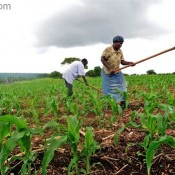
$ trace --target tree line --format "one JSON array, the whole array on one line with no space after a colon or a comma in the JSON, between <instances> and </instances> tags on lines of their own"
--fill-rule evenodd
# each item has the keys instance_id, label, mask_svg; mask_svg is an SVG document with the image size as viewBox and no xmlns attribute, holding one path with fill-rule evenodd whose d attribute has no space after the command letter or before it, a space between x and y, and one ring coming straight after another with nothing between
<instances>
[{"instance_id":1,"label":"tree line","mask_svg":"<svg viewBox=\"0 0 175 175\"><path fill-rule=\"evenodd\" d=\"M30 74L32 73L27 74L23 74L25 75L19 73L19 76L15 75L11 73L11 77L9 74L7 77L0 76L0 83L11 83L17 81L22 81L30 79L39 78L62 78L62 73L61 73L57 71L54 71L50 73ZM93 70L90 70L86 72L86 76L91 77L96 77L101 76L101 70L102 70L100 66L95 66ZM70 64L75 61L79 61L82 59L74 57L70 57L68 58L64 58L64 59L61 63L61 65ZM156 75L157 73L153 70L149 70L145 73L148 75ZM175 72L174 72L170 74L175 74ZM137 74L133 74L131 75L135 75ZM84 68L87 69L87 67ZM171 73L166 73L169 74ZM3 74L2 72L1 74ZM125 75L127 75L126 73Z\"/></svg>"}]
</instances>

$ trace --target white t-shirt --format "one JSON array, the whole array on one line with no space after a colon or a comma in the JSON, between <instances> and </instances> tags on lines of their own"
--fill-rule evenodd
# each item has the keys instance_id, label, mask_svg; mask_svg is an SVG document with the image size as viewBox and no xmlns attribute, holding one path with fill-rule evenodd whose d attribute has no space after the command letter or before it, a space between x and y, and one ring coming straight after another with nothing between
<instances>
[{"instance_id":1,"label":"white t-shirt","mask_svg":"<svg viewBox=\"0 0 175 175\"><path fill-rule=\"evenodd\" d=\"M84 66L82 62L80 61L73 61L75 62L71 63L70 67L64 72L62 76L68 83L73 84L73 81L79 76L85 76Z\"/></svg>"}]
</instances>

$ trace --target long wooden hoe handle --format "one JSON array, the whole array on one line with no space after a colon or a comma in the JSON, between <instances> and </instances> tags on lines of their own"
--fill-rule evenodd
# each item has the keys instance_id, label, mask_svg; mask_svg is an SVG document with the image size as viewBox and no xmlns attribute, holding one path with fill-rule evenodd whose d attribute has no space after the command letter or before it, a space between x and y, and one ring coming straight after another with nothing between
<instances>
[{"instance_id":1,"label":"long wooden hoe handle","mask_svg":"<svg viewBox=\"0 0 175 175\"><path fill-rule=\"evenodd\" d=\"M119 71L126 68L131 66L134 65L138 64L139 63L143 62L152 58L160 55L173 50L175 49L175 47L170 48L168 49L153 55L138 61L133 64L128 65L121 68L115 70L115 71Z\"/></svg>"},{"instance_id":2,"label":"long wooden hoe handle","mask_svg":"<svg viewBox=\"0 0 175 175\"><path fill-rule=\"evenodd\" d=\"M95 87L88 84L88 86L92 88L93 89L98 90L96 91L102 92L102 90L95 88ZM85 83L81 81L82 80L76 79L77 80L82 83Z\"/></svg>"}]
</instances>

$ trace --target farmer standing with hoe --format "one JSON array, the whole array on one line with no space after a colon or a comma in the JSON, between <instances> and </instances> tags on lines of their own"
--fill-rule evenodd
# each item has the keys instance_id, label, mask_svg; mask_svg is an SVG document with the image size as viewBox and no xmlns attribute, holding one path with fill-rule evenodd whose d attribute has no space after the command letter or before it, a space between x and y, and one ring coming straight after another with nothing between
<instances>
[{"instance_id":1,"label":"farmer standing with hoe","mask_svg":"<svg viewBox=\"0 0 175 175\"><path fill-rule=\"evenodd\" d=\"M85 77L85 73L84 69L85 67L88 63L87 59L83 58L85 59L83 59L80 61L75 61L72 63L71 64L69 68L63 73L62 77L65 81L65 84L67 88L68 92L68 96L72 96L73 92L73 82L78 76L82 76L83 79L86 85L88 86L88 85L87 81Z\"/></svg>"},{"instance_id":2,"label":"farmer standing with hoe","mask_svg":"<svg viewBox=\"0 0 175 175\"><path fill-rule=\"evenodd\" d=\"M118 104L119 102L123 110L124 108L125 110L126 105L124 93L125 92L127 91L126 82L124 76L121 71L117 71L117 69L119 69L120 64L125 65L130 65L134 66L135 64L132 62L125 61L123 55L121 48L124 41L124 38L121 36L117 36L113 38L113 45L109 47L106 48L103 52L101 57L101 61L103 65L102 72L103 94L106 95L110 95L115 99Z\"/></svg>"}]
</instances>

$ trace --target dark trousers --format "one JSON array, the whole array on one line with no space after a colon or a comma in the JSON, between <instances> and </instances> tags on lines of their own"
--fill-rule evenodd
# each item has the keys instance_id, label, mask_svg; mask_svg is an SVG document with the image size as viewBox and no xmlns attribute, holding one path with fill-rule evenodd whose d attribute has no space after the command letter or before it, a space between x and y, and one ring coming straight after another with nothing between
<instances>
[{"instance_id":1,"label":"dark trousers","mask_svg":"<svg viewBox=\"0 0 175 175\"><path fill-rule=\"evenodd\" d=\"M72 96L73 92L73 85L69 83L65 80L65 82L68 92L68 96Z\"/></svg>"}]
</instances>

